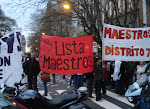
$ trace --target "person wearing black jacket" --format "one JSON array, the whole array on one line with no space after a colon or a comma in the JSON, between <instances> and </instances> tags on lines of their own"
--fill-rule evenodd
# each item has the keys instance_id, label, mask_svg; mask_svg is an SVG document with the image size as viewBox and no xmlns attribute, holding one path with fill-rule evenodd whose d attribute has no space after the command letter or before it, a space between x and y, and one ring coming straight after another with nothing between
<instances>
[{"instance_id":1,"label":"person wearing black jacket","mask_svg":"<svg viewBox=\"0 0 150 109\"><path fill-rule=\"evenodd\" d=\"M96 100L97 101L101 100L101 91L104 78L104 70L101 63L102 62L101 58L96 58L96 60L94 66L94 75L95 73L94 77L95 81L95 86Z\"/></svg>"},{"instance_id":2,"label":"person wearing black jacket","mask_svg":"<svg viewBox=\"0 0 150 109\"><path fill-rule=\"evenodd\" d=\"M94 98L92 95L94 83L94 71L87 73L85 73L85 75L86 79L85 77L87 85L88 95L90 98Z\"/></svg>"},{"instance_id":3,"label":"person wearing black jacket","mask_svg":"<svg viewBox=\"0 0 150 109\"><path fill-rule=\"evenodd\" d=\"M35 54L33 53L31 53L28 61L27 59L23 64L23 67L24 71L28 78L28 88L31 89L38 91L37 84L37 75L39 74L40 70L39 62L35 59Z\"/></svg>"},{"instance_id":4,"label":"person wearing black jacket","mask_svg":"<svg viewBox=\"0 0 150 109\"><path fill-rule=\"evenodd\" d=\"M129 76L130 70L129 63L124 61L122 61L120 69L120 73L118 75L122 74L121 75L120 80L119 81L120 89L119 92L120 90L119 94L121 95L124 95L126 90L127 90L127 89L129 85Z\"/></svg>"}]
</instances>

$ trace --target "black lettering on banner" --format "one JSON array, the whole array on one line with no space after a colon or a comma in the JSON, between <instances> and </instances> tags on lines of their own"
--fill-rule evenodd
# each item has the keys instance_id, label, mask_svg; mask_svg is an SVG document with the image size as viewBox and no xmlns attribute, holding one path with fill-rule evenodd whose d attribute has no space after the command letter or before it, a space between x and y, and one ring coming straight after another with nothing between
<instances>
[{"instance_id":1,"label":"black lettering on banner","mask_svg":"<svg viewBox=\"0 0 150 109\"><path fill-rule=\"evenodd\" d=\"M14 33L10 35L9 36L9 37L4 39L3 41L7 43L8 47L8 53L13 53L13 49L14 39Z\"/></svg>"},{"instance_id":2,"label":"black lettering on banner","mask_svg":"<svg viewBox=\"0 0 150 109\"><path fill-rule=\"evenodd\" d=\"M70 46L71 48L71 44L69 43L66 44L66 49L69 50L65 53L68 55L71 55L72 54L72 50L67 46ZM67 52L70 51L70 53Z\"/></svg>"},{"instance_id":3,"label":"black lettering on banner","mask_svg":"<svg viewBox=\"0 0 150 109\"><path fill-rule=\"evenodd\" d=\"M2 76L4 74L0 73L0 80L1 79L3 79ZM0 72L2 72L4 70L0 69Z\"/></svg>"},{"instance_id":4,"label":"black lettering on banner","mask_svg":"<svg viewBox=\"0 0 150 109\"><path fill-rule=\"evenodd\" d=\"M21 51L22 47L21 46L21 39L20 41L21 36L20 38L21 34L20 32L16 32L17 36L17 41L18 39L19 46L17 46L18 51Z\"/></svg>"},{"instance_id":5,"label":"black lettering on banner","mask_svg":"<svg viewBox=\"0 0 150 109\"><path fill-rule=\"evenodd\" d=\"M84 57L83 60L83 67L86 68L88 67L88 61L87 57ZM85 58L87 61L85 63ZM86 66L85 67L85 65L86 65Z\"/></svg>"},{"instance_id":6,"label":"black lettering on banner","mask_svg":"<svg viewBox=\"0 0 150 109\"><path fill-rule=\"evenodd\" d=\"M52 58L51 61L51 69L56 70L56 62L55 58Z\"/></svg>"},{"instance_id":7,"label":"black lettering on banner","mask_svg":"<svg viewBox=\"0 0 150 109\"><path fill-rule=\"evenodd\" d=\"M0 79L4 79L1 77L2 76L2 72L1 74L0 72Z\"/></svg>"},{"instance_id":8,"label":"black lettering on banner","mask_svg":"<svg viewBox=\"0 0 150 109\"><path fill-rule=\"evenodd\" d=\"M83 46L81 47L80 48L80 53L84 53L84 44L83 43L79 43L79 46Z\"/></svg>"},{"instance_id":9,"label":"black lettering on banner","mask_svg":"<svg viewBox=\"0 0 150 109\"><path fill-rule=\"evenodd\" d=\"M80 61L82 58L77 58L77 64L78 62L77 67L77 69L79 69Z\"/></svg>"},{"instance_id":10,"label":"black lettering on banner","mask_svg":"<svg viewBox=\"0 0 150 109\"><path fill-rule=\"evenodd\" d=\"M4 65L5 67L6 65L10 66L10 56L6 57L4 57L4 60L1 56L0 59L0 66Z\"/></svg>"},{"instance_id":11,"label":"black lettering on banner","mask_svg":"<svg viewBox=\"0 0 150 109\"><path fill-rule=\"evenodd\" d=\"M48 45L52 45L49 41L48 39L43 38L42 42L43 40L43 44L44 43Z\"/></svg>"},{"instance_id":12,"label":"black lettering on banner","mask_svg":"<svg viewBox=\"0 0 150 109\"><path fill-rule=\"evenodd\" d=\"M1 41L0 43L0 55L1 53Z\"/></svg>"},{"instance_id":13,"label":"black lettering on banner","mask_svg":"<svg viewBox=\"0 0 150 109\"><path fill-rule=\"evenodd\" d=\"M47 59L45 55L44 54L44 59L43 68L47 67L45 68L49 69L56 70L67 70L72 69L74 70L79 69L83 67L84 68L93 67L93 62L92 58L93 60L92 56L85 57L81 58L83 57L74 58L76 57L71 57L70 61L69 59L65 59L63 60L59 58L60 59L50 58L50 57L49 55Z\"/></svg>"},{"instance_id":14,"label":"black lettering on banner","mask_svg":"<svg viewBox=\"0 0 150 109\"><path fill-rule=\"evenodd\" d=\"M10 65L10 55L7 59L7 57L4 57L4 66L6 66L6 63L9 67Z\"/></svg>"},{"instance_id":15,"label":"black lettering on banner","mask_svg":"<svg viewBox=\"0 0 150 109\"><path fill-rule=\"evenodd\" d=\"M0 66L4 65L3 64L3 58L0 57Z\"/></svg>"},{"instance_id":16,"label":"black lettering on banner","mask_svg":"<svg viewBox=\"0 0 150 109\"><path fill-rule=\"evenodd\" d=\"M48 69L50 69L50 55L46 60L46 56L44 54L44 61L43 68L45 68L45 63L49 62L48 63Z\"/></svg>"},{"instance_id":17,"label":"black lettering on banner","mask_svg":"<svg viewBox=\"0 0 150 109\"><path fill-rule=\"evenodd\" d=\"M85 44L83 43L78 43L75 41L71 42L73 43L66 42L68 43L62 42L61 41L61 45L59 41L55 41L55 53L57 53L53 56L55 57L49 55L48 57L46 54L44 55L43 64L43 68L54 70L75 70L83 68L87 69L89 67L93 67L93 57L88 55L85 55L83 56L79 54L84 54L85 52ZM71 56L72 54L76 56ZM68 58L67 56L68 54Z\"/></svg>"},{"instance_id":18,"label":"black lettering on banner","mask_svg":"<svg viewBox=\"0 0 150 109\"><path fill-rule=\"evenodd\" d=\"M59 69L59 65L62 65L62 60L61 59L57 59L57 69L60 70L63 68L61 66ZM60 61L60 62L59 63L59 61Z\"/></svg>"},{"instance_id":19,"label":"black lettering on banner","mask_svg":"<svg viewBox=\"0 0 150 109\"><path fill-rule=\"evenodd\" d=\"M77 68L74 68L74 64L75 58L73 56L72 59L69 60L72 61L72 69L76 70L75 69Z\"/></svg>"},{"instance_id":20,"label":"black lettering on banner","mask_svg":"<svg viewBox=\"0 0 150 109\"><path fill-rule=\"evenodd\" d=\"M74 40L72 44L74 46L74 50L75 54L78 54L78 51L77 53L76 48L77 42L76 44Z\"/></svg>"},{"instance_id":21,"label":"black lettering on banner","mask_svg":"<svg viewBox=\"0 0 150 109\"><path fill-rule=\"evenodd\" d=\"M63 52L63 56L65 56L65 53L64 42L62 42Z\"/></svg>"},{"instance_id":22,"label":"black lettering on banner","mask_svg":"<svg viewBox=\"0 0 150 109\"><path fill-rule=\"evenodd\" d=\"M89 63L89 67L93 67L92 63L93 65L92 60L93 59L92 56L89 56L88 59Z\"/></svg>"},{"instance_id":23,"label":"black lettering on banner","mask_svg":"<svg viewBox=\"0 0 150 109\"><path fill-rule=\"evenodd\" d=\"M69 66L68 63L65 62L68 61L69 63L69 59L65 59L64 62L64 63L67 67L68 68L63 67L64 70L69 70Z\"/></svg>"}]
</instances>

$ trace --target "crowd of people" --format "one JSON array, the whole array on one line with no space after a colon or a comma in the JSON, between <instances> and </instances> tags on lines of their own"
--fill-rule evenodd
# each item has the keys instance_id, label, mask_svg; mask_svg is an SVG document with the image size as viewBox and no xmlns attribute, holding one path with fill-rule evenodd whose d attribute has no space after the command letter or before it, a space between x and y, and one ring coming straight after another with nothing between
<instances>
[{"instance_id":1,"label":"crowd of people","mask_svg":"<svg viewBox=\"0 0 150 109\"><path fill-rule=\"evenodd\" d=\"M77 74L75 75L71 75L70 78L70 85L72 85L73 84L75 89L77 89L82 86L85 85L87 86L88 92L88 96L92 98L95 98L92 96L93 90L95 87L96 101L98 101L102 99L102 94L104 97L106 93L107 94L106 90L107 86L110 86L111 90L114 90L115 93L120 95L123 96L130 85L137 80L138 80L143 73L150 73L150 62L143 62L145 61L138 62L112 61L102 61L102 59L98 57L97 56L94 60L94 71L82 74L82 73ZM39 74L40 70L39 62L38 61L35 57L35 54L33 53L29 53L31 54L25 54L23 58L23 67L24 71L28 78L28 88L31 89L38 91L37 84L37 75ZM43 79L44 89L45 91L44 96L47 96L47 87L46 85L49 80L49 78L44 80ZM53 82L54 83L56 83L55 74L52 74ZM62 79L66 79L65 75L62 75ZM42 72L45 73L47 72Z\"/></svg>"},{"instance_id":2,"label":"crowd of people","mask_svg":"<svg viewBox=\"0 0 150 109\"><path fill-rule=\"evenodd\" d=\"M86 82L86 85L88 89L88 96L92 98L95 98L92 96L93 90L95 87L96 101L97 101L101 100L103 95L104 97L106 93L107 95L106 89L108 88L112 90L117 94L124 96L125 93L129 86L131 85L140 78L142 74L146 73L150 73L150 62L145 62L143 61L137 62L113 61L102 61L102 59L97 57L97 58L94 59L94 70L93 72L85 73L83 76L83 80L77 79L75 80L78 81L80 82L78 83ZM76 87L75 83L74 85L76 89ZM78 76L77 74L76 76ZM107 87L108 86L110 87Z\"/></svg>"}]
</instances>

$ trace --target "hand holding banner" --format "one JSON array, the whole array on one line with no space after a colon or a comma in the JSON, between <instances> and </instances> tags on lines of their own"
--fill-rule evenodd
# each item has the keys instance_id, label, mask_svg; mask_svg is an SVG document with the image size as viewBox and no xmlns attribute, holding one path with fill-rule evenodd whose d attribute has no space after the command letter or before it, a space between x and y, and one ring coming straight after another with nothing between
<instances>
[{"instance_id":1,"label":"hand holding banner","mask_svg":"<svg viewBox=\"0 0 150 109\"><path fill-rule=\"evenodd\" d=\"M93 36L75 37L66 37L52 36L42 35L40 47L39 59L40 67L43 72L51 73L63 75L71 75L81 73L85 73L93 71L93 52L92 48L93 42Z\"/></svg>"}]
</instances>

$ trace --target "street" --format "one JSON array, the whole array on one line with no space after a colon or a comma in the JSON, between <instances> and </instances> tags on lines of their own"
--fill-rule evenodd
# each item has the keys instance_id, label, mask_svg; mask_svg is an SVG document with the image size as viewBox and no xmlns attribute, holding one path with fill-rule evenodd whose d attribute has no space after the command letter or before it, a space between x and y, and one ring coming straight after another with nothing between
<instances>
[{"instance_id":1,"label":"street","mask_svg":"<svg viewBox=\"0 0 150 109\"><path fill-rule=\"evenodd\" d=\"M114 91L110 90L109 86L108 85L106 95L104 96L102 96L102 100L100 101L96 101L95 98L89 98L89 99L83 102L84 103L86 104L93 109L128 109L133 107L134 105L130 103L129 102L125 97L119 95L114 93ZM48 82L47 87L48 85L48 91L49 95L45 97L48 97L46 98L50 99L54 98L60 95L60 93L66 90L69 90L74 88L72 83L72 85L69 84L70 78L70 76L66 76L66 79L62 79L62 76L58 75L56 75L56 82L54 85L52 81L53 81L52 76L51 78L51 82ZM42 82L38 76L38 83L39 91L42 95L44 93L43 86ZM93 96L95 97L95 91L93 91Z\"/></svg>"}]
</instances>

